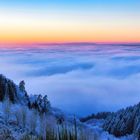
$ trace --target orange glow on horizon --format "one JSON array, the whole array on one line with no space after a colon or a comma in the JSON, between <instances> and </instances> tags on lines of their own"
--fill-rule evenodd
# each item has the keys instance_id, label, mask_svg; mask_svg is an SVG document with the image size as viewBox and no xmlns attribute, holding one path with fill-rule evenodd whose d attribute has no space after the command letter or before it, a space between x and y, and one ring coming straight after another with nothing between
<instances>
[{"instance_id":1,"label":"orange glow on horizon","mask_svg":"<svg viewBox=\"0 0 140 140\"><path fill-rule=\"evenodd\" d=\"M8 34L2 35L0 33L0 44L27 44L44 43L62 43L81 42L89 42L106 43L138 43L140 42L140 38L139 35L135 36L131 35L120 34L102 33L103 34L95 33L97 34L87 33L81 33L84 35L81 35L77 33L78 34L63 34L59 35L55 34L50 36L42 34L11 34L13 35Z\"/></svg>"},{"instance_id":2,"label":"orange glow on horizon","mask_svg":"<svg viewBox=\"0 0 140 140\"><path fill-rule=\"evenodd\" d=\"M117 43L121 42L138 43L140 42L140 30L139 25L140 21L139 18L135 17L124 16L120 17L118 16L114 17L114 15L112 16L108 14L107 12L105 17L99 14L100 16L96 15L88 16L82 17L84 16L75 16L72 14L69 16L65 15L61 16L56 14L49 14L45 13L41 16L32 15L16 13L11 13L1 12L0 15L0 44L24 44L47 43L54 43L77 42L92 42Z\"/></svg>"}]
</instances>

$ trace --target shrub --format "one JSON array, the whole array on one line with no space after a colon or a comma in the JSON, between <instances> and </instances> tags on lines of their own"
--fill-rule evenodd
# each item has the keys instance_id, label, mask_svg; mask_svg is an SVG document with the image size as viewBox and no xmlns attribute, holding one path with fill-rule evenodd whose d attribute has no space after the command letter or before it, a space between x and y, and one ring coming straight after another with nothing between
<instances>
[{"instance_id":1,"label":"shrub","mask_svg":"<svg viewBox=\"0 0 140 140\"><path fill-rule=\"evenodd\" d=\"M13 109L14 107L13 111L14 109L13 113L15 116L17 123L17 125L21 125L24 129L26 125L27 115L27 109L28 111L27 107L24 106L24 107L20 105L17 106L13 105Z\"/></svg>"},{"instance_id":2,"label":"shrub","mask_svg":"<svg viewBox=\"0 0 140 140\"><path fill-rule=\"evenodd\" d=\"M11 103L8 99L4 101L2 105L3 105L3 111L5 118L6 123L8 123L9 117L10 117L11 109Z\"/></svg>"}]
</instances>

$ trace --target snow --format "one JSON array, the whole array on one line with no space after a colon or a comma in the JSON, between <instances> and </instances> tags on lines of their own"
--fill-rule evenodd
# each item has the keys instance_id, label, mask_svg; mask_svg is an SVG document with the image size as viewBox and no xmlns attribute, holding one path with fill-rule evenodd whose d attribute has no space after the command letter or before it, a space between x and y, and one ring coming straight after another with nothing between
<instances>
[{"instance_id":1,"label":"snow","mask_svg":"<svg viewBox=\"0 0 140 140\"><path fill-rule=\"evenodd\" d=\"M1 89L2 91L0 95L1 95L2 100L0 103L0 140L2 139L6 139L6 137L17 140L21 139L24 136L29 136L31 135L37 138L38 136L42 136L42 137L46 136L47 130L50 134L52 129L57 134L58 134L58 130L57 129L60 128L59 130L63 132L64 127L68 129L66 130L71 133L75 132L74 129L76 129L77 135L79 140L86 138L86 140L135 140L134 136L133 135L129 135L117 138L114 136L103 130L103 125L108 123L107 128L109 127L114 128L113 125L119 122L120 125L124 127L119 127L119 128L122 132L125 125L126 124L122 121L118 121L121 119L119 118L127 119L128 124L129 122L129 118L133 118L133 113L140 113L139 108L140 104L136 105L136 106L121 110L114 114L110 117L104 120L102 119L92 119L88 121L85 123L80 122L79 119L72 115L67 114L56 108L51 107L46 95L43 97L40 95L33 95L29 96L26 91L24 85L25 87L25 83L22 81L19 86L14 83L14 82L10 80L5 78L4 76L0 75ZM137 116L135 120L135 128L138 132L140 127L139 122L139 116ZM6 95L6 99L4 96L2 95Z\"/></svg>"},{"instance_id":2,"label":"snow","mask_svg":"<svg viewBox=\"0 0 140 140\"><path fill-rule=\"evenodd\" d=\"M104 122L104 120L102 119L100 120L96 119L92 119L88 121L84 124L89 128L98 136L99 140L135 140L135 137L133 135L129 135L121 137L118 138L110 134L106 131L103 130L102 126Z\"/></svg>"}]
</instances>

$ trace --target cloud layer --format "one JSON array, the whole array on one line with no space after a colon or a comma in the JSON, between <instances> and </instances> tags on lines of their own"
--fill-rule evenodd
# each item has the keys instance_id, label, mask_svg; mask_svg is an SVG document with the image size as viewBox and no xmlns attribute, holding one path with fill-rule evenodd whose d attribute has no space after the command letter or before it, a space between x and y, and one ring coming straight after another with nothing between
<instances>
[{"instance_id":1,"label":"cloud layer","mask_svg":"<svg viewBox=\"0 0 140 140\"><path fill-rule=\"evenodd\" d=\"M37 48L22 48L22 46L13 50L9 49L0 49L0 73L4 74L8 77L15 80L16 83L23 79L27 82L26 86L29 94L48 94L49 98L54 106L58 107L65 111L73 114L82 115L86 115L94 112L105 111L114 111L120 108L137 103L140 99L140 46L126 46L120 45L116 46L110 45L94 45L90 44L86 45L73 45L68 45L40 46Z\"/></svg>"}]
</instances>

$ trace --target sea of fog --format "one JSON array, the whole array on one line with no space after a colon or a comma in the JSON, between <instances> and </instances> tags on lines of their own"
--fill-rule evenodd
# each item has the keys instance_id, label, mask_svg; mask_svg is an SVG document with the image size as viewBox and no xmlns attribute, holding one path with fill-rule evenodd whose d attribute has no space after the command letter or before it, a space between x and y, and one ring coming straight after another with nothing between
<instances>
[{"instance_id":1,"label":"sea of fog","mask_svg":"<svg viewBox=\"0 0 140 140\"><path fill-rule=\"evenodd\" d=\"M59 108L68 113L77 115L84 116L88 114L103 111L115 111L121 108L138 103L140 100L140 45L107 45L85 44L65 44L61 45L54 45L16 46L14 49L13 47L1 46L0 51L0 73L4 74L7 77L14 80L17 85L21 80L25 80L26 84L26 88L29 94L40 94L44 95L47 94L52 106Z\"/></svg>"}]
</instances>

